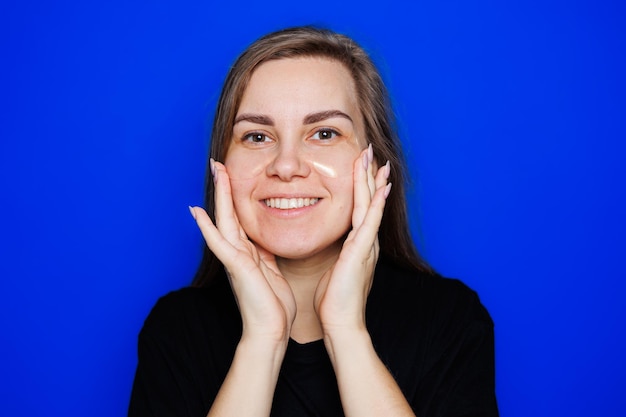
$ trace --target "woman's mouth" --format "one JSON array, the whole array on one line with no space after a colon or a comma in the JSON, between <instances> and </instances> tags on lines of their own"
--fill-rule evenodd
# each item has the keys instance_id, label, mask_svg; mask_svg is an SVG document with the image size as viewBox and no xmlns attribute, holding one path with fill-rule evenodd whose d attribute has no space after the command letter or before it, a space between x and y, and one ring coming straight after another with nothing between
<instances>
[{"instance_id":1,"label":"woman's mouth","mask_svg":"<svg viewBox=\"0 0 626 417\"><path fill-rule=\"evenodd\" d=\"M314 205L319 201L319 198L270 198L263 200L268 207L278 209L284 210L301 208Z\"/></svg>"}]
</instances>

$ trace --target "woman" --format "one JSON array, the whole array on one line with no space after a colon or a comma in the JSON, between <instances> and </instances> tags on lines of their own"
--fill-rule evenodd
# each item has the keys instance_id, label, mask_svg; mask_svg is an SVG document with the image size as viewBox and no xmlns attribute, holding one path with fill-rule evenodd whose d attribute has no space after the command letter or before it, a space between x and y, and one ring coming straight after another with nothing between
<instances>
[{"instance_id":1,"label":"woman","mask_svg":"<svg viewBox=\"0 0 626 417\"><path fill-rule=\"evenodd\" d=\"M200 207L189 208L208 244L193 286L169 294L157 302L139 336L139 360L130 406L129 415L214 416L423 416L498 415L494 392L493 325L477 296L460 282L437 276L418 255L409 236L404 193L405 171L384 84L366 53L352 39L326 30L303 27L274 32L258 40L239 57L228 74L217 109L212 135L210 173L206 191L208 214Z\"/></svg>"}]
</instances>

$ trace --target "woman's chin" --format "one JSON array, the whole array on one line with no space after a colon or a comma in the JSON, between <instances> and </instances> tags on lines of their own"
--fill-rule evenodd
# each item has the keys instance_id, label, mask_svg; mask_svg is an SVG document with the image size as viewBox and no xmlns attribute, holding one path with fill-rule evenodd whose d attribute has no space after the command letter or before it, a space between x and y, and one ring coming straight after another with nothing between
<instances>
[{"instance_id":1,"label":"woman's chin","mask_svg":"<svg viewBox=\"0 0 626 417\"><path fill-rule=\"evenodd\" d=\"M256 243L272 254L277 258L289 261L303 261L321 258L336 258L341 250L342 245L342 241L331 242L326 244L316 244L313 242L301 239L296 241L292 240L265 242L262 244Z\"/></svg>"}]
</instances>

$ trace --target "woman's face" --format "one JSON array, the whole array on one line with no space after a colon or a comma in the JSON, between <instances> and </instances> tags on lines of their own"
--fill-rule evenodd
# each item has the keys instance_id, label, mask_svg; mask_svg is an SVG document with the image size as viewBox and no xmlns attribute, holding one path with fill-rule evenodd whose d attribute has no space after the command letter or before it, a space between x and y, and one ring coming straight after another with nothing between
<instances>
[{"instance_id":1,"label":"woman's face","mask_svg":"<svg viewBox=\"0 0 626 417\"><path fill-rule=\"evenodd\" d=\"M353 80L347 69L339 62L323 58L278 59L264 63L255 70L241 100L224 163L231 179L232 194L235 210L246 233L253 242L279 257L291 259L302 259L317 255L334 255L341 245L340 239L350 228L353 203L353 164L367 144Z\"/></svg>"}]
</instances>

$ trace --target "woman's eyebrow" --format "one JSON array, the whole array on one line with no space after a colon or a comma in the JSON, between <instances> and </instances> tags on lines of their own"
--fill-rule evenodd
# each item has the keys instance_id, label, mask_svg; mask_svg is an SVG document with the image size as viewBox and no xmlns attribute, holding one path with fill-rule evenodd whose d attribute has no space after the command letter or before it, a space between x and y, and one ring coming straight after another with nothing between
<instances>
[{"instance_id":1,"label":"woman's eyebrow","mask_svg":"<svg viewBox=\"0 0 626 417\"><path fill-rule=\"evenodd\" d=\"M353 122L352 118L347 114L339 110L327 110L309 114L304 117L303 124L312 124L332 118L341 117ZM270 117L266 115L249 113L243 113L235 118L234 124L244 121L252 123L270 126L274 126L274 120Z\"/></svg>"},{"instance_id":2,"label":"woman's eyebrow","mask_svg":"<svg viewBox=\"0 0 626 417\"><path fill-rule=\"evenodd\" d=\"M332 118L339 117L344 118L348 120L353 123L352 118L347 114L339 110L326 110L328 111L323 111L309 114L305 116L303 120L303 124L311 124L315 123Z\"/></svg>"},{"instance_id":3,"label":"woman's eyebrow","mask_svg":"<svg viewBox=\"0 0 626 417\"><path fill-rule=\"evenodd\" d=\"M274 122L272 118L268 116L259 114L253 114L245 113L240 115L235 118L234 125L240 122L245 121L257 124L272 126L274 126Z\"/></svg>"}]
</instances>

